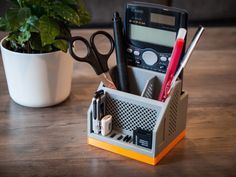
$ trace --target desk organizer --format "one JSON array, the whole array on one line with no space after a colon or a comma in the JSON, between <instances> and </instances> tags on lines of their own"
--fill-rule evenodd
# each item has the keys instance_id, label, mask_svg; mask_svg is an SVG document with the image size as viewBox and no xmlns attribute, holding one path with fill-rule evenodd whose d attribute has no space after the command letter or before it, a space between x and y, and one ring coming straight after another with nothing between
<instances>
[{"instance_id":1,"label":"desk organizer","mask_svg":"<svg viewBox=\"0 0 236 177\"><path fill-rule=\"evenodd\" d=\"M129 75L130 91L132 93L128 93L104 87L102 82L98 88L98 90L103 89L105 93L105 113L113 116L112 124L113 128L112 133L107 136L103 136L100 134L93 133L92 128L92 102L88 110L87 116L88 124L88 142L89 144L124 156L153 165L156 165L185 135L187 106L188 102L188 97L187 93L182 91L182 86L180 80L176 82L171 92L165 102L161 102L156 100L159 94L161 86L165 75L160 73L133 67L129 67L128 70ZM139 127L148 131L152 131L152 145L151 149L136 145L131 142L127 142L121 141L116 138L119 135L133 135L133 130ZM116 131L117 136L111 139L110 135ZM112 76L116 72L116 68L112 68Z\"/></svg>"}]
</instances>

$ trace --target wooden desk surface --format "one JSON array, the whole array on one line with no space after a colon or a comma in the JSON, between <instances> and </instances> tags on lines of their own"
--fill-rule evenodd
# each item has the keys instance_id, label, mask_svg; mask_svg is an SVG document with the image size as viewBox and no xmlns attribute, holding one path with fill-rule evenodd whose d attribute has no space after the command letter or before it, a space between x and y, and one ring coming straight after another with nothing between
<instances>
[{"instance_id":1,"label":"wooden desk surface","mask_svg":"<svg viewBox=\"0 0 236 177\"><path fill-rule=\"evenodd\" d=\"M189 105L187 117L187 137L177 145L157 166L152 166L109 152L94 147L87 144L86 125L86 112L93 94L99 82L99 80L89 66L83 63L76 63L74 67L73 79L71 95L65 102L57 106L39 109L28 108L17 105L9 97L2 61L0 59L0 177L33 176L91 176L103 176L117 177L124 176L134 177L145 176L153 177L162 176L212 176L216 177L221 176L236 176L236 131L235 127L236 123L236 28L230 27L207 28L185 71L184 88L189 94ZM93 30L73 31L88 37ZM195 29L190 29L190 34L188 37L190 40ZM110 64L114 65L114 54ZM0 33L2 38L4 34Z\"/></svg>"}]
</instances>

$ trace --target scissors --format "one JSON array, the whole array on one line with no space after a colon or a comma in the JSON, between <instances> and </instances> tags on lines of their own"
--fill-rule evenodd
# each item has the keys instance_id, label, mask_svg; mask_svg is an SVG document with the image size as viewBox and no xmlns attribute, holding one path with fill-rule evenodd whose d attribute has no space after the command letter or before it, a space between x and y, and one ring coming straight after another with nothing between
<instances>
[{"instance_id":1,"label":"scissors","mask_svg":"<svg viewBox=\"0 0 236 177\"><path fill-rule=\"evenodd\" d=\"M101 75L101 73L103 77L102 80L105 86L107 86L111 88L116 88L114 83L113 82L109 73L108 60L110 57L114 49L114 41L110 34L104 31L98 31L94 33L93 33L91 37L89 42L84 38L80 36L75 36L68 39L67 40L69 43L69 51L71 55L75 60L89 63L93 68L97 75ZM104 54L100 52L99 51L95 43L95 39L97 35L102 35L108 39L110 43L110 47L109 51ZM86 48L87 48L87 52L86 56L78 56L75 51L75 45L74 47L75 42L79 42L79 41L85 44Z\"/></svg>"}]
</instances>

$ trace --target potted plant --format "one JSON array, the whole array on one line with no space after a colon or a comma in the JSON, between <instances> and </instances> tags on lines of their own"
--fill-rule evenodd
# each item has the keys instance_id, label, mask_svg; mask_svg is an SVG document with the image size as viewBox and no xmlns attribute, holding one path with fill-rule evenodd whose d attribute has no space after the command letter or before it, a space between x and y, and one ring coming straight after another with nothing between
<instances>
[{"instance_id":1,"label":"potted plant","mask_svg":"<svg viewBox=\"0 0 236 177\"><path fill-rule=\"evenodd\" d=\"M67 38L71 37L70 26L80 25L88 22L90 17L82 4L77 0L11 0L12 5L3 17L0 17L0 29L9 32L8 36L1 40L1 49L3 62L10 96L15 102L21 105L32 107L42 107L54 105L63 101L69 96L71 88L73 61L69 54L67 53L68 45L66 41L56 39L59 37Z\"/></svg>"}]
</instances>

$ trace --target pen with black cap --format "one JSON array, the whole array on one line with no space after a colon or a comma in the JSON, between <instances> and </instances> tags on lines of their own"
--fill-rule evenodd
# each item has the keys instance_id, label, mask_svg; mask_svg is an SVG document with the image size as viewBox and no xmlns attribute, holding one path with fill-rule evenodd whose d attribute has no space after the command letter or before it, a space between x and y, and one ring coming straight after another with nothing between
<instances>
[{"instance_id":1,"label":"pen with black cap","mask_svg":"<svg viewBox=\"0 0 236 177\"><path fill-rule=\"evenodd\" d=\"M128 76L126 58L126 54L124 37L122 27L122 21L120 17L118 12L115 12L113 16L113 26L114 36L116 55L117 69L118 79L117 77L118 85L117 83L118 90L124 91L125 92L129 92L128 80Z\"/></svg>"}]
</instances>

